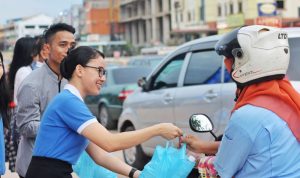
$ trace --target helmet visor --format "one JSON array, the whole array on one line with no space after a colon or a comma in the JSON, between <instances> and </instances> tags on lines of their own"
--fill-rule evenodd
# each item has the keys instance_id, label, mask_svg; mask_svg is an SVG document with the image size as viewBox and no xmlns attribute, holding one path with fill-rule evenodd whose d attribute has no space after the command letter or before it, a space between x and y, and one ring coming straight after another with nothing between
<instances>
[{"instance_id":1,"label":"helmet visor","mask_svg":"<svg viewBox=\"0 0 300 178\"><path fill-rule=\"evenodd\" d=\"M240 46L238 42L237 35L240 29L240 27L226 34L217 42L215 46L215 52L216 50L217 54L222 55L228 58L234 58L233 53L232 55L232 50L236 48L240 48Z\"/></svg>"}]
</instances>

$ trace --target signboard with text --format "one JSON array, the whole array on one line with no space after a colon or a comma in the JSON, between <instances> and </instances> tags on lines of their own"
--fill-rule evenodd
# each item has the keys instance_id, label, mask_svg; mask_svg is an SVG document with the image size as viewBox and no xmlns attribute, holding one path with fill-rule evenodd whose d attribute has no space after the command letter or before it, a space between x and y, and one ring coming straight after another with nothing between
<instances>
[{"instance_id":1,"label":"signboard with text","mask_svg":"<svg viewBox=\"0 0 300 178\"><path fill-rule=\"evenodd\" d=\"M282 19L278 17L257 17L255 20L255 24L260 25L270 26L275 27L282 27Z\"/></svg>"},{"instance_id":2,"label":"signboard with text","mask_svg":"<svg viewBox=\"0 0 300 178\"><path fill-rule=\"evenodd\" d=\"M276 2L272 3L259 3L257 4L258 8L258 16L276 16L277 14L277 10L276 12L277 6Z\"/></svg>"}]
</instances>

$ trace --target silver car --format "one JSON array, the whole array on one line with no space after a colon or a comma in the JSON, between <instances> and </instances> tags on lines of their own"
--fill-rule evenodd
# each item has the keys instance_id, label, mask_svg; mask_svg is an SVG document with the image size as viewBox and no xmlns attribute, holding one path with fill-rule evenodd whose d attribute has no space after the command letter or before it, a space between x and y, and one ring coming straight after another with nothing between
<instances>
[{"instance_id":1,"label":"silver car","mask_svg":"<svg viewBox=\"0 0 300 178\"><path fill-rule=\"evenodd\" d=\"M143 87L128 97L123 106L123 111L119 119L118 128L120 132L139 129L159 123L165 122L169 122L173 123L182 129L187 134L191 134L188 120L191 115L197 113L203 113L211 118L214 125L214 132L218 135L222 134L227 124L231 110L234 104L236 85L232 81L225 68L222 57L217 55L214 50L214 46L221 36L212 36L195 40L187 43L181 46L176 50L168 55L164 59L147 78ZM127 163L138 168L142 168L152 154L157 144L164 145L166 141L160 137L156 137L142 144L124 151L124 158ZM300 64L299 56L300 52L300 35L299 30L295 35L290 32L291 36L289 40L291 53L291 59L288 74L289 79L293 81L294 87L300 91L300 71L298 68ZM213 137L209 134L196 134L204 140L213 140Z\"/></svg>"}]
</instances>

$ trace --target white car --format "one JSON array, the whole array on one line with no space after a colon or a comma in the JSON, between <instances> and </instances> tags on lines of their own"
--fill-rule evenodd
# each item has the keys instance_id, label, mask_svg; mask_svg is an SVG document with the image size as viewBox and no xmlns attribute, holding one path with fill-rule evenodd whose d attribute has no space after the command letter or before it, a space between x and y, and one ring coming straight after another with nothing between
<instances>
[{"instance_id":1,"label":"white car","mask_svg":"<svg viewBox=\"0 0 300 178\"><path fill-rule=\"evenodd\" d=\"M123 111L119 119L118 128L120 132L139 129L159 123L165 122L169 122L173 123L182 129L187 134L195 133L190 130L188 120L191 115L197 113L207 114L214 124L214 132L218 135L222 134L227 124L232 109L234 104L236 85L232 81L224 66L222 57L217 55L214 49L215 44L222 36L212 36L195 40L184 44L164 58L164 59L147 78L143 87L128 97L123 106ZM126 163L141 169L149 159L148 158L152 155L156 145L164 145L166 141L159 137L156 137L142 144L123 151ZM289 36L289 40L291 55L288 77L292 82L295 88L300 92L300 71L298 68L300 65L300 36L299 29L288 30ZM201 138L207 140L213 140L213 137L209 133L205 134L197 134Z\"/></svg>"}]
</instances>

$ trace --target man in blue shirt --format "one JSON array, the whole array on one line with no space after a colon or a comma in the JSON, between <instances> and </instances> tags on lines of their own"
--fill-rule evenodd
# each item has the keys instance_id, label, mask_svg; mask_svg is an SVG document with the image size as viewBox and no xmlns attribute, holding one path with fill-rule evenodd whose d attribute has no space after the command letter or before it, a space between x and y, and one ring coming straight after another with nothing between
<instances>
[{"instance_id":1,"label":"man in blue shirt","mask_svg":"<svg viewBox=\"0 0 300 178\"><path fill-rule=\"evenodd\" d=\"M289 50L289 46L286 32L280 29L264 26L254 25L245 27L238 28L224 36L218 42L215 47L217 54L225 56L225 64L228 71L230 72L232 80L237 84L236 103L232 111L231 117L222 139L221 144L202 141L190 136L183 139L188 145L190 149L197 152L208 153L218 150L214 164L219 175L223 178L234 178L282 177L296 178L300 176L300 95L292 86L288 80L284 78L287 71L290 57Z\"/></svg>"},{"instance_id":2,"label":"man in blue shirt","mask_svg":"<svg viewBox=\"0 0 300 178\"><path fill-rule=\"evenodd\" d=\"M299 167L300 169L300 144L294 136L285 121L280 118L273 112L267 109L250 105L245 105L233 113L224 135L214 164L216 169L221 177L230 178L233 176L237 178L242 177L240 178L277 177L300 177Z\"/></svg>"}]
</instances>

